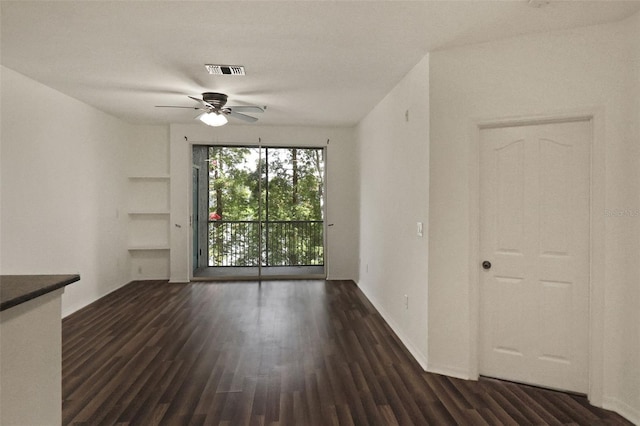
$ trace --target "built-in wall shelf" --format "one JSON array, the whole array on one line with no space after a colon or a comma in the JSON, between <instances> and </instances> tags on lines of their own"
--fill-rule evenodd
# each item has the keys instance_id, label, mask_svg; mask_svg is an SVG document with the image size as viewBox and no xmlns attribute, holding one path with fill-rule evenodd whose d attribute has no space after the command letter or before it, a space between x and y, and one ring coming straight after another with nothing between
<instances>
[{"instance_id":1,"label":"built-in wall shelf","mask_svg":"<svg viewBox=\"0 0 640 426\"><path fill-rule=\"evenodd\" d=\"M167 245L159 245L155 246L134 246L128 247L129 252L130 251L155 251L170 250L170 247Z\"/></svg>"},{"instance_id":2,"label":"built-in wall shelf","mask_svg":"<svg viewBox=\"0 0 640 426\"><path fill-rule=\"evenodd\" d=\"M128 238L128 249L131 260L131 279L165 279L169 276L170 228L170 176L166 174L150 174L148 175L133 175L128 178L129 183L128 216L129 227Z\"/></svg>"},{"instance_id":3,"label":"built-in wall shelf","mask_svg":"<svg viewBox=\"0 0 640 426\"><path fill-rule=\"evenodd\" d=\"M128 210L132 213L164 213L169 212L169 205L170 201L169 196L169 180L168 176L137 176L129 178L129 195Z\"/></svg>"},{"instance_id":4,"label":"built-in wall shelf","mask_svg":"<svg viewBox=\"0 0 640 426\"><path fill-rule=\"evenodd\" d=\"M169 180L171 176L167 175L149 175L147 176L130 176L129 179L132 180Z\"/></svg>"},{"instance_id":5,"label":"built-in wall shelf","mask_svg":"<svg viewBox=\"0 0 640 426\"><path fill-rule=\"evenodd\" d=\"M149 216L166 216L170 215L170 211L129 211L128 214L134 216L134 215Z\"/></svg>"},{"instance_id":6,"label":"built-in wall shelf","mask_svg":"<svg viewBox=\"0 0 640 426\"><path fill-rule=\"evenodd\" d=\"M129 142L127 156L130 165L127 169L127 204L125 217L128 225L128 231L126 243L128 250L130 273L130 280L142 280L151 279L167 280L170 275L170 265L171 241L170 237L171 225L170 185L171 181L169 136L166 126L150 126L149 131L140 132L138 137Z\"/></svg>"}]
</instances>

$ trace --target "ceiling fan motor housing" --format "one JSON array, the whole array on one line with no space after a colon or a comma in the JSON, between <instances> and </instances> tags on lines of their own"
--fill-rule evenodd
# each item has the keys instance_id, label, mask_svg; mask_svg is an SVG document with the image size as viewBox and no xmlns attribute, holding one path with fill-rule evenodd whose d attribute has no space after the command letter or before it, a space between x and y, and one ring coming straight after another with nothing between
<instances>
[{"instance_id":1,"label":"ceiling fan motor housing","mask_svg":"<svg viewBox=\"0 0 640 426\"><path fill-rule=\"evenodd\" d=\"M201 94L204 101L212 105L218 109L222 109L227 101L227 95L221 93L211 92L206 92Z\"/></svg>"}]
</instances>

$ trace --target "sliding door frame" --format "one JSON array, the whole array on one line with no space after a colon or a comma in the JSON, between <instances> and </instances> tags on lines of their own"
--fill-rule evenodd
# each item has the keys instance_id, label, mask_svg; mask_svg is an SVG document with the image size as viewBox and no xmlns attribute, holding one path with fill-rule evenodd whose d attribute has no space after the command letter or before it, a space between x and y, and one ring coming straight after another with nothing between
<instances>
[{"instance_id":1,"label":"sliding door frame","mask_svg":"<svg viewBox=\"0 0 640 426\"><path fill-rule=\"evenodd\" d=\"M328 196L327 180L328 175L327 146L287 144L273 144L265 145L260 142L256 143L223 143L197 142L190 143L190 158L193 158L193 149L198 146L210 147L243 148L258 149L259 155L258 169L261 170L263 158L263 149L283 149L320 150L322 154L323 167L322 174L323 193L322 191L323 268L323 274L301 275L270 275L266 276L262 274L262 252L264 245L262 231L263 222L262 217L263 202L261 196L258 205L258 217L259 247L258 276L211 276L201 277L195 276L196 267L192 266L190 270L190 280L195 281L243 281L268 280L297 279L327 279L329 266L328 245L328 227L332 225L328 223L327 218L328 208L327 204ZM262 190L263 179L262 174L258 182L259 194ZM189 247L193 247L193 232L189 232ZM190 213L192 218L195 216L191 206ZM188 204L193 206L193 200ZM190 188L190 195L194 188Z\"/></svg>"}]
</instances>

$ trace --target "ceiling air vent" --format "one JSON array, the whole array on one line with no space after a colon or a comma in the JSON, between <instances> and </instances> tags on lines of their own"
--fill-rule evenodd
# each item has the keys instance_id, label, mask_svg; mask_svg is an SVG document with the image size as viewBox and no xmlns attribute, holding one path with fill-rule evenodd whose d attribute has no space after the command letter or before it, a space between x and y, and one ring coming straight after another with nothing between
<instances>
[{"instance_id":1,"label":"ceiling air vent","mask_svg":"<svg viewBox=\"0 0 640 426\"><path fill-rule=\"evenodd\" d=\"M205 67L208 73L214 75L237 75L242 76L246 75L245 70L243 66L233 65L218 65L206 64Z\"/></svg>"}]
</instances>

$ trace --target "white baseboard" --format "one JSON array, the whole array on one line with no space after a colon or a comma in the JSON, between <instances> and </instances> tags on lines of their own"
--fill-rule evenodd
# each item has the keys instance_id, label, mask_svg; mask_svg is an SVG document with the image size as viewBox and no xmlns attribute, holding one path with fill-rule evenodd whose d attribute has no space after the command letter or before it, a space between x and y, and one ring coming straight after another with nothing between
<instances>
[{"instance_id":1,"label":"white baseboard","mask_svg":"<svg viewBox=\"0 0 640 426\"><path fill-rule=\"evenodd\" d=\"M631 422L637 425L640 425L640 407L633 407L625 402L618 400L620 399L609 397L604 397L603 402L603 408L614 411L624 417Z\"/></svg>"},{"instance_id":2,"label":"white baseboard","mask_svg":"<svg viewBox=\"0 0 640 426\"><path fill-rule=\"evenodd\" d=\"M427 371L433 373L448 376L465 380L477 380L477 378L471 378L468 372L458 369L447 366L435 365L431 363L428 366Z\"/></svg>"},{"instance_id":3,"label":"white baseboard","mask_svg":"<svg viewBox=\"0 0 640 426\"><path fill-rule=\"evenodd\" d=\"M423 354L403 332L401 328L395 323L391 317L374 298L370 296L365 289L356 284L358 287L380 314L413 357L418 363L424 371L427 371L427 358L425 354Z\"/></svg>"},{"instance_id":4,"label":"white baseboard","mask_svg":"<svg viewBox=\"0 0 640 426\"><path fill-rule=\"evenodd\" d=\"M456 369L446 366L441 366L430 364L426 355L421 352L403 332L400 327L396 324L390 316L373 297L370 296L364 288L358 286L359 288L376 309L402 342L410 353L422 368L425 371L457 378L467 380L473 380L470 376L468 371Z\"/></svg>"},{"instance_id":5,"label":"white baseboard","mask_svg":"<svg viewBox=\"0 0 640 426\"><path fill-rule=\"evenodd\" d=\"M72 314L82 309L100 299L131 283L131 281L129 281L108 289L96 297L90 300L84 300L77 304L69 307L63 307L61 315L63 319ZM64 292L62 296L64 299Z\"/></svg>"}]
</instances>

